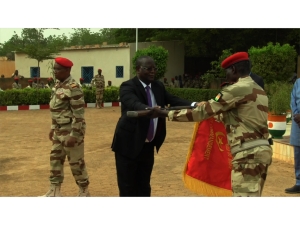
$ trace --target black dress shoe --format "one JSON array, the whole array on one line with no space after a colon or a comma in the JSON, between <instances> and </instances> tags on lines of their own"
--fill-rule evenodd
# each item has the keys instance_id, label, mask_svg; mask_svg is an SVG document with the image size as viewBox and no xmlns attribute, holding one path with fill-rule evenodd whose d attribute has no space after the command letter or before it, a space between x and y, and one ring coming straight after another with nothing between
<instances>
[{"instance_id":1,"label":"black dress shoe","mask_svg":"<svg viewBox=\"0 0 300 225\"><path fill-rule=\"evenodd\" d=\"M300 185L294 185L293 187L285 189L285 192L288 193L294 194L295 193L300 193Z\"/></svg>"}]
</instances>

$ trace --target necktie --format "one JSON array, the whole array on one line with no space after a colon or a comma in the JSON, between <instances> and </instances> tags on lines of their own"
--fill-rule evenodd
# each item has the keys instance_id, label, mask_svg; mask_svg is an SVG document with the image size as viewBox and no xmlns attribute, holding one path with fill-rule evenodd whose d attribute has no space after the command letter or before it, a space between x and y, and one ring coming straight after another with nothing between
<instances>
[{"instance_id":1,"label":"necktie","mask_svg":"<svg viewBox=\"0 0 300 225\"><path fill-rule=\"evenodd\" d=\"M147 136L148 141L151 142L153 138L154 134L154 123L153 119L150 119L150 124ZM150 87L148 86L146 86L146 89L148 104L151 108L152 106L152 102L150 92Z\"/></svg>"}]
</instances>

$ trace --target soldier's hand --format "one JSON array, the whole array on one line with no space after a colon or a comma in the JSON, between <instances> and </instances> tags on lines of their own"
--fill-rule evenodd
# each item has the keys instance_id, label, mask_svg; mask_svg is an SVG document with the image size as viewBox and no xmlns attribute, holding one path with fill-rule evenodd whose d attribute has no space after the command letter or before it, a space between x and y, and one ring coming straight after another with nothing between
<instances>
[{"instance_id":1,"label":"soldier's hand","mask_svg":"<svg viewBox=\"0 0 300 225\"><path fill-rule=\"evenodd\" d=\"M201 101L203 102L199 102L195 105L200 106L207 104L206 103L206 101Z\"/></svg>"},{"instance_id":2,"label":"soldier's hand","mask_svg":"<svg viewBox=\"0 0 300 225\"><path fill-rule=\"evenodd\" d=\"M71 136L70 136L68 140L67 138L66 145L64 146L69 147L74 147L75 146L76 138Z\"/></svg>"},{"instance_id":3,"label":"soldier's hand","mask_svg":"<svg viewBox=\"0 0 300 225\"><path fill-rule=\"evenodd\" d=\"M54 130L52 128L49 133L49 140L52 141L53 139Z\"/></svg>"}]
</instances>

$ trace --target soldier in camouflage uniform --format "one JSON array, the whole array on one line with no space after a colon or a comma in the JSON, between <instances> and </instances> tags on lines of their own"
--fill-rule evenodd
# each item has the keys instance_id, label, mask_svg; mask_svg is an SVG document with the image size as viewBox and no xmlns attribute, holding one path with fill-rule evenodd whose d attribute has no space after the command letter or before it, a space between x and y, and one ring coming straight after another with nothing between
<instances>
[{"instance_id":1,"label":"soldier in camouflage uniform","mask_svg":"<svg viewBox=\"0 0 300 225\"><path fill-rule=\"evenodd\" d=\"M47 84L45 86L46 89L52 89L54 86L54 81L52 77L49 77L47 80Z\"/></svg>"},{"instance_id":2,"label":"soldier in camouflage uniform","mask_svg":"<svg viewBox=\"0 0 300 225\"><path fill-rule=\"evenodd\" d=\"M37 79L37 77L34 77L33 79L32 88L38 88Z\"/></svg>"},{"instance_id":3,"label":"soldier in camouflage uniform","mask_svg":"<svg viewBox=\"0 0 300 225\"><path fill-rule=\"evenodd\" d=\"M245 51L234 54L223 61L221 65L226 71L227 76L232 81L236 78L237 82L231 85L223 87L222 91L213 99L206 102L199 103L197 108L172 111L160 110L156 108L152 109L153 113L153 117L157 116L161 117L168 116L169 120L186 122L201 121L219 114L223 114L223 121L226 128L228 141L230 145L233 158L232 163L232 171L231 175L233 196L260 197L262 193L267 174L268 167L271 163L272 159L272 149L268 141L269 134L267 125L268 105L268 98L264 90L258 84L254 82L250 76L250 68L248 55Z\"/></svg>"},{"instance_id":4,"label":"soldier in camouflage uniform","mask_svg":"<svg viewBox=\"0 0 300 225\"><path fill-rule=\"evenodd\" d=\"M175 79L173 78L171 78L171 83L170 81L169 87L170 87L174 88L175 86Z\"/></svg>"},{"instance_id":5,"label":"soldier in camouflage uniform","mask_svg":"<svg viewBox=\"0 0 300 225\"><path fill-rule=\"evenodd\" d=\"M165 87L169 87L169 82L168 84L167 78L164 78L164 79L163 83Z\"/></svg>"},{"instance_id":6,"label":"soldier in camouflage uniform","mask_svg":"<svg viewBox=\"0 0 300 225\"><path fill-rule=\"evenodd\" d=\"M32 88L32 83L33 81L32 80L28 80L28 86L25 88Z\"/></svg>"},{"instance_id":7,"label":"soldier in camouflage uniform","mask_svg":"<svg viewBox=\"0 0 300 225\"><path fill-rule=\"evenodd\" d=\"M77 185L79 186L79 192L78 196L82 197L86 197L90 196L88 189L89 179L84 160L84 138L86 127L84 116L84 109L85 105L83 93L78 83L70 76L70 71L73 64L69 59L59 57L55 58L54 71L57 81L55 85L51 96L50 107L52 122L49 138L53 142L50 157L50 165L51 169L49 178L51 183L49 191L43 197L54 197L61 196L60 189L64 179L64 164L66 156L69 162L70 168Z\"/></svg>"},{"instance_id":8,"label":"soldier in camouflage uniform","mask_svg":"<svg viewBox=\"0 0 300 225\"><path fill-rule=\"evenodd\" d=\"M12 85L12 89L22 89L22 86L19 82L19 78L17 77L14 78L14 83Z\"/></svg>"},{"instance_id":9,"label":"soldier in camouflage uniform","mask_svg":"<svg viewBox=\"0 0 300 225\"><path fill-rule=\"evenodd\" d=\"M40 77L38 77L37 80L37 87L36 88L40 89L44 88L41 82Z\"/></svg>"},{"instance_id":10,"label":"soldier in camouflage uniform","mask_svg":"<svg viewBox=\"0 0 300 225\"><path fill-rule=\"evenodd\" d=\"M104 76L100 73L102 73L102 70L100 69L98 69L98 75L97 73L91 81L91 83L92 87L96 86L96 102L95 107L98 108L102 108L103 99L103 95L105 86L105 81Z\"/></svg>"},{"instance_id":11,"label":"soldier in camouflage uniform","mask_svg":"<svg viewBox=\"0 0 300 225\"><path fill-rule=\"evenodd\" d=\"M179 80L177 76L175 76L174 87L176 88L180 88Z\"/></svg>"}]
</instances>

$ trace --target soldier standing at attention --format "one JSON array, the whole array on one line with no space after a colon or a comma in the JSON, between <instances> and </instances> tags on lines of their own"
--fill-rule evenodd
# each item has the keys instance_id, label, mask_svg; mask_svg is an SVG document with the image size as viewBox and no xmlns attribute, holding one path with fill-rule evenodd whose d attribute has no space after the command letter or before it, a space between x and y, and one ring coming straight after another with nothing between
<instances>
[{"instance_id":1,"label":"soldier standing at attention","mask_svg":"<svg viewBox=\"0 0 300 225\"><path fill-rule=\"evenodd\" d=\"M14 83L12 85L12 89L22 89L22 87L20 83L19 82L19 78L17 77L14 78Z\"/></svg>"},{"instance_id":2,"label":"soldier standing at attention","mask_svg":"<svg viewBox=\"0 0 300 225\"><path fill-rule=\"evenodd\" d=\"M34 77L33 79L32 88L38 88L37 79L37 77Z\"/></svg>"},{"instance_id":3,"label":"soldier standing at attention","mask_svg":"<svg viewBox=\"0 0 300 225\"><path fill-rule=\"evenodd\" d=\"M101 75L102 71L101 69L98 69L98 75L97 73L91 81L91 85L96 87L96 102L95 107L98 108L102 108L103 96L105 84L105 80L103 75L102 74Z\"/></svg>"},{"instance_id":4,"label":"soldier standing at attention","mask_svg":"<svg viewBox=\"0 0 300 225\"><path fill-rule=\"evenodd\" d=\"M32 88L32 83L33 81L32 80L28 80L28 86L25 88Z\"/></svg>"},{"instance_id":5,"label":"soldier standing at attention","mask_svg":"<svg viewBox=\"0 0 300 225\"><path fill-rule=\"evenodd\" d=\"M45 88L50 89L52 89L54 85L54 81L52 77L49 77L47 80L47 85L46 83Z\"/></svg>"},{"instance_id":6,"label":"soldier standing at attention","mask_svg":"<svg viewBox=\"0 0 300 225\"><path fill-rule=\"evenodd\" d=\"M230 81L238 81L231 85L224 87L220 93L213 99L206 102L198 103L198 107L194 109L189 109L170 111L153 108L153 116L163 117L167 117L172 121L192 122L197 121L201 121L219 114L223 113L223 121L225 125L233 159L231 176L233 196L240 197L261 197L267 174L268 167L271 163L272 157L272 149L268 141L269 134L267 122L268 108L268 98L264 90L249 76L250 72L250 66L247 52L239 52L230 56L223 61L221 65Z\"/></svg>"},{"instance_id":7,"label":"soldier standing at attention","mask_svg":"<svg viewBox=\"0 0 300 225\"><path fill-rule=\"evenodd\" d=\"M68 59L60 57L55 58L54 72L57 82L54 87L50 103L50 108L52 119L52 123L49 135L49 138L52 143L52 147L50 155L50 189L43 197L56 197L61 196L60 189L64 179L64 174L63 169L66 156L67 156L72 173L77 185L79 186L79 197L89 197L90 195L89 190L88 192L89 179L84 160L84 138L86 127L84 116L84 110L85 104L82 90L77 82L70 75L71 68L74 64Z\"/></svg>"}]
</instances>

